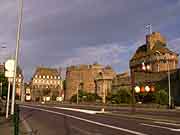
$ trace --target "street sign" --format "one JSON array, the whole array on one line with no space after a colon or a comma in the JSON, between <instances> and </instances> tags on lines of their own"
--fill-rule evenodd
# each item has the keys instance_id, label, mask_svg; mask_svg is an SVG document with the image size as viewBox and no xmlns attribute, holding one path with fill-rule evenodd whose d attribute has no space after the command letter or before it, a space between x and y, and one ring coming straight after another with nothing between
<instances>
[{"instance_id":1,"label":"street sign","mask_svg":"<svg viewBox=\"0 0 180 135\"><path fill-rule=\"evenodd\" d=\"M5 77L12 78L14 77L14 72L12 71L5 71Z\"/></svg>"},{"instance_id":2,"label":"street sign","mask_svg":"<svg viewBox=\"0 0 180 135\"><path fill-rule=\"evenodd\" d=\"M12 59L10 59L5 62L5 66L6 70L11 72L15 70L14 69L15 61Z\"/></svg>"}]
</instances>

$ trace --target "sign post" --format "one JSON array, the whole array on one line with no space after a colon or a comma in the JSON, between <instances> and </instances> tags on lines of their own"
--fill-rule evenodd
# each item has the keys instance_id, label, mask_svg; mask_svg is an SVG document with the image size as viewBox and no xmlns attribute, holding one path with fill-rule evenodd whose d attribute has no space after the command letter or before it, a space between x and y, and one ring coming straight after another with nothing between
<instances>
[{"instance_id":1,"label":"sign post","mask_svg":"<svg viewBox=\"0 0 180 135\"><path fill-rule=\"evenodd\" d=\"M10 85L12 81L12 79L14 76L14 60L12 59L8 60L7 60L5 64L5 67L7 71L5 71L5 77L9 78L8 79L8 92L7 96L6 109L6 118L8 118L9 108L10 93Z\"/></svg>"}]
</instances>

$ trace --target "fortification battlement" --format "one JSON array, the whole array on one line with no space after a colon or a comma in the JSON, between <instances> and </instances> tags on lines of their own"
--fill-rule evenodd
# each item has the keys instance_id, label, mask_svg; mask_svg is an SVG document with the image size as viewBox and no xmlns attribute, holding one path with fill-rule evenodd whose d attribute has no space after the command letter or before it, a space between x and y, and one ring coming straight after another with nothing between
<instances>
[{"instance_id":1,"label":"fortification battlement","mask_svg":"<svg viewBox=\"0 0 180 135\"><path fill-rule=\"evenodd\" d=\"M148 35L146 35L146 43L149 47L151 50L153 48L156 42L160 42L162 45L166 45L166 41L165 37L164 37L158 32L153 32L152 34Z\"/></svg>"}]
</instances>

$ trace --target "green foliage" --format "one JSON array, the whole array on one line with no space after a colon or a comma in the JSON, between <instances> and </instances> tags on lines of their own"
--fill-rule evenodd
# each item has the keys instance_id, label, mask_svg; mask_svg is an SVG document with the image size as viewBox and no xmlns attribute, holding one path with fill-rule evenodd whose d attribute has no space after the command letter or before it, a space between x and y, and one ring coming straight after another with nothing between
<instances>
[{"instance_id":1,"label":"green foliage","mask_svg":"<svg viewBox=\"0 0 180 135\"><path fill-rule=\"evenodd\" d=\"M156 103L160 104L161 105L167 105L168 103L168 95L166 91L164 90L159 90L156 94Z\"/></svg>"},{"instance_id":2,"label":"green foliage","mask_svg":"<svg viewBox=\"0 0 180 135\"><path fill-rule=\"evenodd\" d=\"M63 90L66 90L66 80L63 80L62 84L63 82Z\"/></svg>"},{"instance_id":3,"label":"green foliage","mask_svg":"<svg viewBox=\"0 0 180 135\"><path fill-rule=\"evenodd\" d=\"M97 94L93 93L88 93L82 90L79 90L79 95L78 99L79 97L79 102L94 102L99 99L101 99ZM77 94L76 94L72 96L70 100L72 102L77 102Z\"/></svg>"},{"instance_id":4,"label":"green foliage","mask_svg":"<svg viewBox=\"0 0 180 135\"><path fill-rule=\"evenodd\" d=\"M0 74L0 82L2 82L2 96L7 96L8 86L8 81L4 74Z\"/></svg>"},{"instance_id":5,"label":"green foliage","mask_svg":"<svg viewBox=\"0 0 180 135\"><path fill-rule=\"evenodd\" d=\"M122 89L118 90L116 94L108 95L107 100L114 104L126 103L130 103L131 101L131 94L130 90L126 89Z\"/></svg>"},{"instance_id":6,"label":"green foliage","mask_svg":"<svg viewBox=\"0 0 180 135\"><path fill-rule=\"evenodd\" d=\"M46 88L47 89L43 89L43 96L49 96L50 92L50 89Z\"/></svg>"},{"instance_id":7,"label":"green foliage","mask_svg":"<svg viewBox=\"0 0 180 135\"><path fill-rule=\"evenodd\" d=\"M136 99L137 102L148 103L154 103L156 99L156 93L155 92L151 93L153 92L146 93L148 92L143 92L145 93L140 93L136 94L135 98L136 96Z\"/></svg>"},{"instance_id":8,"label":"green foliage","mask_svg":"<svg viewBox=\"0 0 180 135\"><path fill-rule=\"evenodd\" d=\"M59 92L58 91L54 91L52 94L52 100L55 101L56 101L57 96L58 98Z\"/></svg>"}]
</instances>

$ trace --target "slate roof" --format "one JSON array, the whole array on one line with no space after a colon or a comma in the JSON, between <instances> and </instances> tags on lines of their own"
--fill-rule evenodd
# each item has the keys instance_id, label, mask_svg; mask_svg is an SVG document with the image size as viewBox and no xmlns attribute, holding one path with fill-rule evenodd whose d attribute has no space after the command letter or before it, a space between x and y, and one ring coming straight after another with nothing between
<instances>
[{"instance_id":1,"label":"slate roof","mask_svg":"<svg viewBox=\"0 0 180 135\"><path fill-rule=\"evenodd\" d=\"M45 75L54 76L58 76L59 74L57 69L51 68L42 67L38 67L35 72L35 75L43 75L47 76Z\"/></svg>"}]
</instances>

